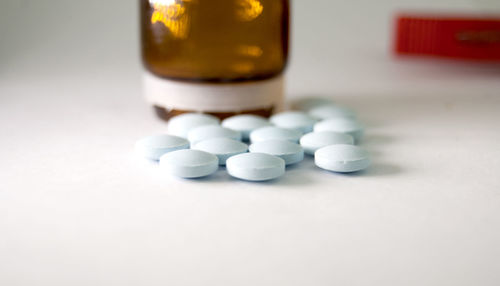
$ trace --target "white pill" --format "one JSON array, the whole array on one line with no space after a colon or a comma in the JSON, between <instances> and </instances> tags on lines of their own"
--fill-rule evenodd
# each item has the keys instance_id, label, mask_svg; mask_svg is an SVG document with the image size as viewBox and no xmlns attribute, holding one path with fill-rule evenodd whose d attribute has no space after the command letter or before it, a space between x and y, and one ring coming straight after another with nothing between
<instances>
[{"instance_id":1,"label":"white pill","mask_svg":"<svg viewBox=\"0 0 500 286\"><path fill-rule=\"evenodd\" d=\"M313 126L317 121L311 117L304 112L296 111L287 111L289 112L284 112L274 115L270 118L270 122L276 126L284 128L293 129L303 133L307 133L312 132Z\"/></svg>"},{"instance_id":2,"label":"white pill","mask_svg":"<svg viewBox=\"0 0 500 286\"><path fill-rule=\"evenodd\" d=\"M260 153L246 153L231 157L227 160L226 165L227 170L230 175L243 180L254 181L265 181L277 178L281 176L285 173L285 161L278 157L272 155Z\"/></svg>"},{"instance_id":3,"label":"white pill","mask_svg":"<svg viewBox=\"0 0 500 286\"><path fill-rule=\"evenodd\" d=\"M193 149L204 151L213 154L217 156L219 160L219 165L226 165L227 159L235 155L247 152L248 148L247 144L234 140L226 138L211 138L213 139L204 140L199 142L192 146L192 150Z\"/></svg>"},{"instance_id":4,"label":"white pill","mask_svg":"<svg viewBox=\"0 0 500 286\"><path fill-rule=\"evenodd\" d=\"M348 108L336 105L331 104L329 105L319 106L309 110L308 115L318 120L323 120L333 118L355 118L356 116L354 112Z\"/></svg>"},{"instance_id":5,"label":"white pill","mask_svg":"<svg viewBox=\"0 0 500 286\"><path fill-rule=\"evenodd\" d=\"M315 151L321 148L329 145L340 144L350 144L350 145L354 144L354 140L352 136L348 134L335 132L331 131L322 131L320 132L315 132L309 133L301 137L300 144L303 148L305 153L310 155L314 155Z\"/></svg>"},{"instance_id":6,"label":"white pill","mask_svg":"<svg viewBox=\"0 0 500 286\"><path fill-rule=\"evenodd\" d=\"M243 114L245 115L238 115L230 117L222 121L222 126L227 128L241 132L242 136L242 139L246 141L249 140L249 134L253 131L259 128L269 126L272 124L265 118L257 115Z\"/></svg>"},{"instance_id":7,"label":"white pill","mask_svg":"<svg viewBox=\"0 0 500 286\"><path fill-rule=\"evenodd\" d=\"M180 150L168 153L164 155L160 158L160 166L165 169L171 174L183 178L200 178L214 173L218 168L218 158L214 155L204 151L188 149L186 150Z\"/></svg>"},{"instance_id":8,"label":"white pill","mask_svg":"<svg viewBox=\"0 0 500 286\"><path fill-rule=\"evenodd\" d=\"M302 133L298 131L290 129L271 126L267 127L263 127L253 131L250 135L250 141L253 143L262 141L273 140L286 140L295 143L297 143L302 135Z\"/></svg>"},{"instance_id":9,"label":"white pill","mask_svg":"<svg viewBox=\"0 0 500 286\"><path fill-rule=\"evenodd\" d=\"M327 105L334 104L333 100L330 98L325 97L309 96L311 97L306 97L296 100L292 103L292 107L295 109L307 112L308 111L315 107Z\"/></svg>"},{"instance_id":10,"label":"white pill","mask_svg":"<svg viewBox=\"0 0 500 286\"><path fill-rule=\"evenodd\" d=\"M215 138L227 138L235 140L241 140L241 133L237 131L219 126L220 125L207 125L194 128L188 132L188 140L193 144L205 140Z\"/></svg>"},{"instance_id":11,"label":"white pill","mask_svg":"<svg viewBox=\"0 0 500 286\"><path fill-rule=\"evenodd\" d=\"M169 134L175 135L180 137L187 138L189 131L197 127L208 125L218 125L220 121L218 118L211 115L198 113L188 113L186 114L182 114L174 117L170 119L167 126Z\"/></svg>"},{"instance_id":12,"label":"white pill","mask_svg":"<svg viewBox=\"0 0 500 286\"><path fill-rule=\"evenodd\" d=\"M286 165L294 164L300 162L304 159L304 151L300 145L288 141L280 140L271 140L267 141L262 141L254 143L249 147L249 151L253 153L263 153L273 155L279 157L284 160Z\"/></svg>"},{"instance_id":13,"label":"white pill","mask_svg":"<svg viewBox=\"0 0 500 286\"><path fill-rule=\"evenodd\" d=\"M370 161L368 153L363 149L355 145L341 144L327 146L319 149L315 153L315 164L319 167L326 170L337 172L345 173L359 171L365 169L370 165Z\"/></svg>"},{"instance_id":14,"label":"white pill","mask_svg":"<svg viewBox=\"0 0 500 286\"><path fill-rule=\"evenodd\" d=\"M359 142L363 136L364 130L363 126L357 121L353 119L341 118L332 118L316 123L314 126L314 132L331 131L341 133L345 133L350 135L354 138L355 142Z\"/></svg>"},{"instance_id":15,"label":"white pill","mask_svg":"<svg viewBox=\"0 0 500 286\"><path fill-rule=\"evenodd\" d=\"M135 147L136 152L142 156L149 159L154 160L159 160L160 157L166 153L182 149L189 149L189 143L186 139L179 137L171 135L154 135L143 138L136 142Z\"/></svg>"}]
</instances>

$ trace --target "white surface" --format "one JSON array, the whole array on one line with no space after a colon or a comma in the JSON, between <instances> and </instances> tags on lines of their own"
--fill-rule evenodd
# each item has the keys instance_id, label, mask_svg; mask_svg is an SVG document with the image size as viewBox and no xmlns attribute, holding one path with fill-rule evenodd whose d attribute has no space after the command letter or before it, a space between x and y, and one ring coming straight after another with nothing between
<instances>
[{"instance_id":1,"label":"white surface","mask_svg":"<svg viewBox=\"0 0 500 286\"><path fill-rule=\"evenodd\" d=\"M450 7L492 12L498 11L499 1L419 1L417 5L407 1L295 1L293 55L287 83L290 95L326 94L358 111L368 130L363 145L372 153L374 166L361 175L338 175L318 170L310 159L293 168L278 182L256 184L231 179L221 170L211 180L189 181L168 177L157 166L134 156L133 144L140 137L164 131L167 125L155 119L141 96L141 72L138 62L135 1L49 1L12 1L0 3L0 30L2 38L0 73L0 285L253 285L497 285L500 278L500 159L500 72L498 67L427 60L392 61L387 51L389 17L395 8ZM58 3L59 15L53 13L51 3Z\"/></svg>"}]
</instances>

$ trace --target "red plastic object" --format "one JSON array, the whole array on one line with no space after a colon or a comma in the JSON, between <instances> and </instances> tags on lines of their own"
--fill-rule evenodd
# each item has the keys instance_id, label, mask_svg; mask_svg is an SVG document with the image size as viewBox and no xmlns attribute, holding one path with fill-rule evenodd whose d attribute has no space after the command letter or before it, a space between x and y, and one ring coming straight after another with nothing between
<instances>
[{"instance_id":1,"label":"red plastic object","mask_svg":"<svg viewBox=\"0 0 500 286\"><path fill-rule=\"evenodd\" d=\"M485 18L438 16L421 16L415 15L404 14L397 16L397 20L395 40L395 53L399 55L427 55L461 59L489 61L500 61L500 18Z\"/></svg>"}]
</instances>

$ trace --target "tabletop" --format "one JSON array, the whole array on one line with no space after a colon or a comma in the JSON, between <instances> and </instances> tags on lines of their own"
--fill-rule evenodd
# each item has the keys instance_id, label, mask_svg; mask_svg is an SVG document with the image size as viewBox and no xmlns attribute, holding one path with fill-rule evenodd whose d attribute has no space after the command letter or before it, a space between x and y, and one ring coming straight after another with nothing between
<instances>
[{"instance_id":1,"label":"tabletop","mask_svg":"<svg viewBox=\"0 0 500 286\"><path fill-rule=\"evenodd\" d=\"M294 1L292 56L287 74L287 101L312 95L323 96L356 110L367 129L361 145L371 153L373 165L364 172L341 175L317 169L309 156L300 165L289 167L283 178L265 183L251 183L230 178L223 168L208 178L193 181L173 178L160 169L157 164L138 157L132 149L137 138L166 131L166 124L155 117L141 95L141 67L139 62L136 5L116 0L79 2L50 0L0 3L0 21L4 47L0 53L0 285L392 285L497 285L500 278L500 175L500 67L496 65L465 63L433 59L396 59L389 54L391 13L398 8L421 8L421 4L382 1L380 6L359 10L360 3L342 4L325 1ZM494 1L462 1L456 6L474 11L500 7ZM430 7L445 8L454 1L421 1ZM53 6L68 13L53 13Z\"/></svg>"}]
</instances>

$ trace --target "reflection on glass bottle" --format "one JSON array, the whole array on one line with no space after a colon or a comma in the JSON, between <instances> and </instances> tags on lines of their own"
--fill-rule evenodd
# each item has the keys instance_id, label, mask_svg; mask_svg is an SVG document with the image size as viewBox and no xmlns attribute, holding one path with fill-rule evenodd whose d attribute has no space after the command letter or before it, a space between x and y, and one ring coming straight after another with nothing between
<instances>
[{"instance_id":1,"label":"reflection on glass bottle","mask_svg":"<svg viewBox=\"0 0 500 286\"><path fill-rule=\"evenodd\" d=\"M263 10L263 6L260 0L238 0L237 2L238 8L236 11L238 16L240 20L245 21L251 21L258 17L258 16L262 14Z\"/></svg>"},{"instance_id":2,"label":"reflection on glass bottle","mask_svg":"<svg viewBox=\"0 0 500 286\"><path fill-rule=\"evenodd\" d=\"M170 32L172 36L176 38L185 39L187 36L189 21L189 17L186 13L186 8L181 4L174 2L176 1L160 0L148 0L153 10L151 18L151 24L162 23Z\"/></svg>"}]
</instances>

